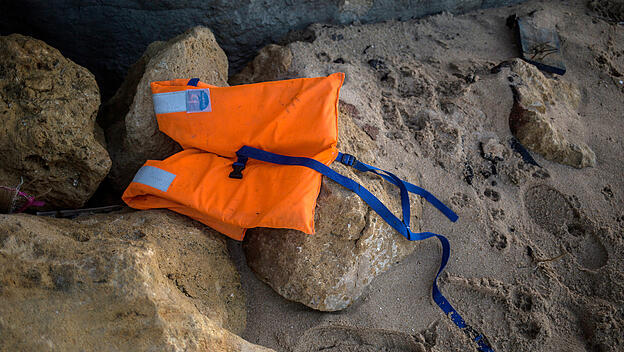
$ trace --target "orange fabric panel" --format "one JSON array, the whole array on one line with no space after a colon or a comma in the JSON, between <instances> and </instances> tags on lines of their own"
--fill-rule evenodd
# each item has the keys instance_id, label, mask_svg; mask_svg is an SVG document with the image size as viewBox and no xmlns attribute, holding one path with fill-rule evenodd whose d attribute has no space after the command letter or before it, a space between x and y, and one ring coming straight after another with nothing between
<instances>
[{"instance_id":1,"label":"orange fabric panel","mask_svg":"<svg viewBox=\"0 0 624 352\"><path fill-rule=\"evenodd\" d=\"M172 173L175 177L166 192L141 183L132 182L121 197L129 206L139 209L166 208L189 216L237 240L242 240L246 228L257 227L286 228L294 229L310 234L314 234L314 213L317 197L320 190L321 175L313 170L304 167L276 165L250 160L245 168L243 179L234 179L227 177L232 169L232 160L194 149L187 149L162 161L149 161L144 164Z\"/></svg>"},{"instance_id":2,"label":"orange fabric panel","mask_svg":"<svg viewBox=\"0 0 624 352\"><path fill-rule=\"evenodd\" d=\"M338 93L344 79L344 73L336 73L326 77L294 79L228 87L215 87L200 82L197 87L187 86L188 79L156 82L151 83L152 93L167 93L191 89L209 88L210 92L211 111L190 113L184 112L157 114L160 130L179 143L185 148L196 148L227 157L235 157L235 152L245 145L280 154L314 158L328 165L334 160L337 154L337 113Z\"/></svg>"}]
</instances>

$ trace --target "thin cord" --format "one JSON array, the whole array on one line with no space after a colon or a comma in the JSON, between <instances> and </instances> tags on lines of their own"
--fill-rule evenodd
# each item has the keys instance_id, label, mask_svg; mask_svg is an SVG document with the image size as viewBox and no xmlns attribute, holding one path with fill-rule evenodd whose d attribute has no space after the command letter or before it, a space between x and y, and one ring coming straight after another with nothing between
<instances>
[{"instance_id":1,"label":"thin cord","mask_svg":"<svg viewBox=\"0 0 624 352\"><path fill-rule=\"evenodd\" d=\"M16 209L16 205L17 199L19 195L20 189L22 186L24 182L23 177L20 176L20 181L19 185L15 188L15 194L11 202L11 204L9 208L9 213L11 213Z\"/></svg>"}]
</instances>

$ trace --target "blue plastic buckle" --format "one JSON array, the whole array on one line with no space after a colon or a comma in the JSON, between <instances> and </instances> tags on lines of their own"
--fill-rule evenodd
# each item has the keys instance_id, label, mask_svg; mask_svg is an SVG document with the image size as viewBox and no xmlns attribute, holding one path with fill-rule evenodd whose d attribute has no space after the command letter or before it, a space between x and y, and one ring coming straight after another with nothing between
<instances>
[{"instance_id":1,"label":"blue plastic buckle","mask_svg":"<svg viewBox=\"0 0 624 352\"><path fill-rule=\"evenodd\" d=\"M245 168L249 157L239 156L237 160L237 161L232 164L233 170L229 175L229 178L240 179L244 178L243 177L242 172Z\"/></svg>"},{"instance_id":2,"label":"blue plastic buckle","mask_svg":"<svg viewBox=\"0 0 624 352\"><path fill-rule=\"evenodd\" d=\"M350 166L352 166L356 160L356 157L352 155L344 153L341 154L341 158L339 161L345 165Z\"/></svg>"}]
</instances>

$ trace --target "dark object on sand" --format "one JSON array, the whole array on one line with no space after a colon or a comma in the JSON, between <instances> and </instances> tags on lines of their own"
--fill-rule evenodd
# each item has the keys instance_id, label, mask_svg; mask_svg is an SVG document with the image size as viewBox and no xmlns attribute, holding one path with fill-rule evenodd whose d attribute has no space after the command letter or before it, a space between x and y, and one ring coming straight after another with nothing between
<instances>
[{"instance_id":1,"label":"dark object on sand","mask_svg":"<svg viewBox=\"0 0 624 352\"><path fill-rule=\"evenodd\" d=\"M90 208L67 210L58 210L42 212L37 212L36 215L40 216L44 216L62 218L74 218L80 215L89 214L106 213L114 211L120 210L124 207L121 205L113 205L109 206L99 207L94 208Z\"/></svg>"},{"instance_id":2,"label":"dark object on sand","mask_svg":"<svg viewBox=\"0 0 624 352\"><path fill-rule=\"evenodd\" d=\"M467 160L464 165L465 166L464 169L463 173L464 179L467 183L467 184L472 185L472 183L474 176L474 171L471 165Z\"/></svg>"},{"instance_id":3,"label":"dark object on sand","mask_svg":"<svg viewBox=\"0 0 624 352\"><path fill-rule=\"evenodd\" d=\"M562 75L567 71L563 59L559 37L555 29L537 27L530 16L526 17L516 17L516 29L522 52L522 58L526 61L536 66L541 70L547 72Z\"/></svg>"},{"instance_id":4,"label":"dark object on sand","mask_svg":"<svg viewBox=\"0 0 624 352\"><path fill-rule=\"evenodd\" d=\"M541 167L535 160L527 149L514 137L512 137L510 141L510 145L513 150L519 154L520 154L524 162L530 164L534 165L541 168Z\"/></svg>"}]
</instances>

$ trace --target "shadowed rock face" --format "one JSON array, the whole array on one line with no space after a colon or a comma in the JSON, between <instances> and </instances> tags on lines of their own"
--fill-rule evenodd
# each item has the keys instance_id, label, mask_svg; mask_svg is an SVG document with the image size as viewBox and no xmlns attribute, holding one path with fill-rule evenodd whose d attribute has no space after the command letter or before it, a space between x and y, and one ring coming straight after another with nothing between
<instances>
[{"instance_id":1,"label":"shadowed rock face","mask_svg":"<svg viewBox=\"0 0 624 352\"><path fill-rule=\"evenodd\" d=\"M100 94L95 79L89 71L62 56L59 51L39 40L15 34L0 38L0 185L16 187L23 180L22 190L38 197L52 207L81 207L91 196L110 169L111 161L105 148L101 130L95 122L100 102Z\"/></svg>"},{"instance_id":2,"label":"shadowed rock face","mask_svg":"<svg viewBox=\"0 0 624 352\"><path fill-rule=\"evenodd\" d=\"M64 54L94 72L106 96L117 88L129 66L135 62L152 42L167 39L197 25L207 26L215 32L218 41L228 55L233 70L237 71L254 56L257 50L270 42L275 42L292 30L301 30L311 23L347 24L356 21L365 22L375 22L393 19L407 19L447 11L458 13L484 7L502 6L519 2L523 0L490 0L480 1L458 0L395 1L391 0L325 0L237 1L166 0L160 1L125 0L77 2L70 0L54 1L29 0L16 2L3 2L0 7L3 17L0 23L0 33L18 32L33 35L60 49Z\"/></svg>"},{"instance_id":3,"label":"shadowed rock face","mask_svg":"<svg viewBox=\"0 0 624 352\"><path fill-rule=\"evenodd\" d=\"M229 258L223 236L191 220L167 211L144 211L80 218L74 221L21 215L0 215L0 322L0 350L103 350L238 351L245 348L250 351L269 351L245 341L226 329L240 334L245 326L245 307L238 274Z\"/></svg>"}]
</instances>

